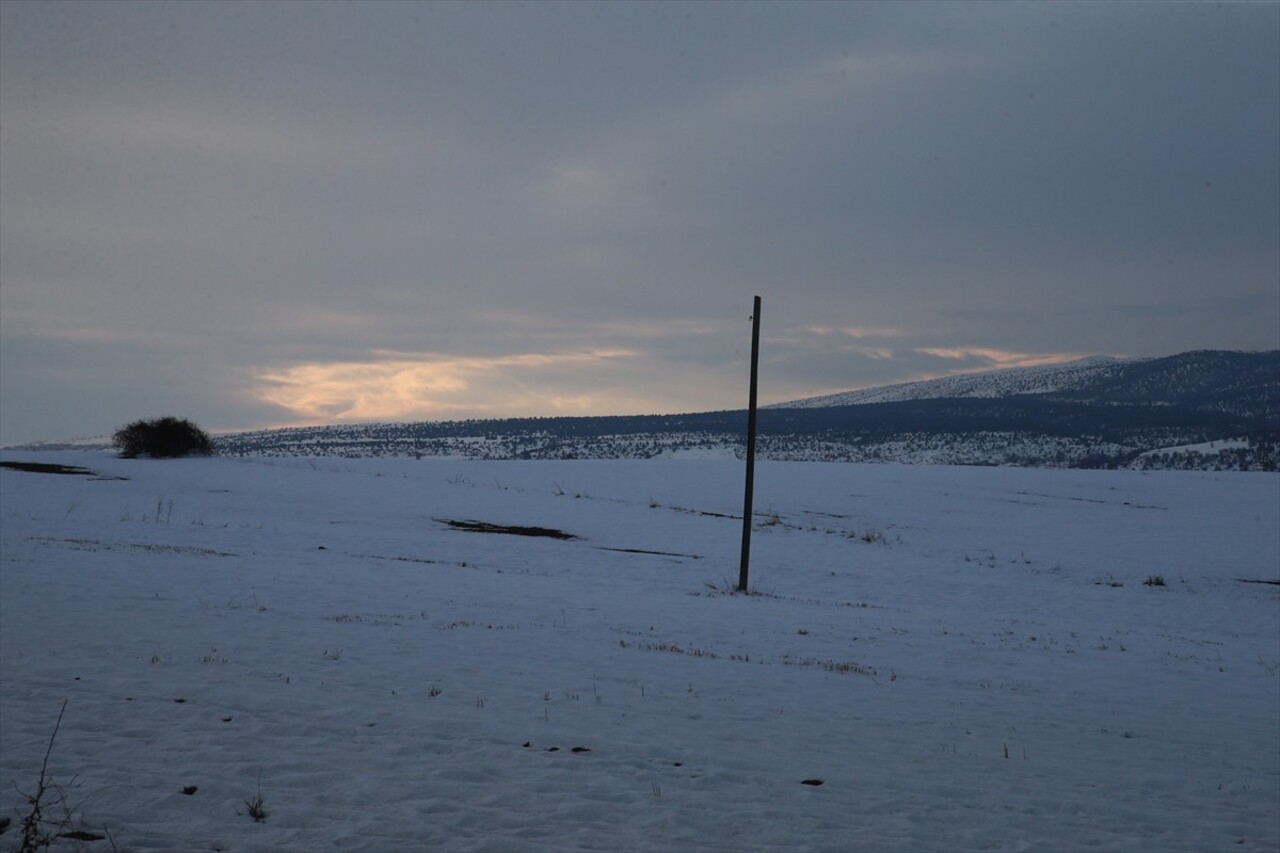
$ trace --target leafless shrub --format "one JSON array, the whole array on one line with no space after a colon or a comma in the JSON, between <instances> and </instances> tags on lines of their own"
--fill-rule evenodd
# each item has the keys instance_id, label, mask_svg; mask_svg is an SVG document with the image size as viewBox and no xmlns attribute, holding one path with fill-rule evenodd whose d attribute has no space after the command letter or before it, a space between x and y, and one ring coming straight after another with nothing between
<instances>
[{"instance_id":1,"label":"leafless shrub","mask_svg":"<svg viewBox=\"0 0 1280 853\"><path fill-rule=\"evenodd\" d=\"M48 743L35 790L29 794L14 786L27 802L28 810L24 816L19 810L21 836L18 849L19 853L32 853L47 849L62 839L89 841L109 839L113 850L115 846L109 835L73 828L72 809L69 805L67 787L54 781L48 770L48 763L68 702L64 700ZM75 780L74 776L67 785L74 786ZM60 813L55 816L50 813L55 812Z\"/></svg>"},{"instance_id":2,"label":"leafless shrub","mask_svg":"<svg viewBox=\"0 0 1280 853\"><path fill-rule=\"evenodd\" d=\"M261 780L261 768L260 768L257 781L257 794L251 799L247 799L243 801L247 809L247 814L254 819L255 822L263 822L267 816L264 808L260 782Z\"/></svg>"}]
</instances>

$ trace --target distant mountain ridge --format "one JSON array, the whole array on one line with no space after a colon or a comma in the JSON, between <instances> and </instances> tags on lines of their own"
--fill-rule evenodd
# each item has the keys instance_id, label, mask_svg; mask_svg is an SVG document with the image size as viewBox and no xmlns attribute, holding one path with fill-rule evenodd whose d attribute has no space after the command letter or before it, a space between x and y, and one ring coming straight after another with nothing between
<instances>
[{"instance_id":1,"label":"distant mountain ridge","mask_svg":"<svg viewBox=\"0 0 1280 853\"><path fill-rule=\"evenodd\" d=\"M972 374L834 395L770 407L760 411L758 453L762 459L1036 466L1275 470L1280 466L1280 351L1261 353L1199 351L1164 358L1122 359L1095 357L1061 365ZM222 453L249 455L402 455L505 459L644 458L741 455L746 435L744 410L665 415L531 418L314 427L225 436L216 440Z\"/></svg>"},{"instance_id":2,"label":"distant mountain ridge","mask_svg":"<svg viewBox=\"0 0 1280 853\"><path fill-rule=\"evenodd\" d=\"M1280 418L1280 350L1266 352L1194 351L1163 358L1135 360L1119 363L1113 371L1099 373L1085 386L1052 394L1058 399L1112 405L1180 406L1199 411L1216 411L1266 419Z\"/></svg>"},{"instance_id":3,"label":"distant mountain ridge","mask_svg":"<svg viewBox=\"0 0 1280 853\"><path fill-rule=\"evenodd\" d=\"M1096 357L1061 365L970 374L807 399L760 410L757 451L760 459L1053 467L1280 471L1280 351L1261 352L1196 351L1163 358L1123 359ZM544 418L356 424L279 429L215 437L219 454L260 456L444 456L479 459L633 459L741 455L745 444L746 412L739 410L688 414Z\"/></svg>"},{"instance_id":4,"label":"distant mountain ridge","mask_svg":"<svg viewBox=\"0 0 1280 853\"><path fill-rule=\"evenodd\" d=\"M988 398L1012 396L1018 394L1037 394L1079 390L1099 381L1122 365L1150 359L1121 359L1109 356L1093 356L1073 361L1054 365L1000 369L887 385L806 398L772 405L767 408L810 408L946 398Z\"/></svg>"},{"instance_id":5,"label":"distant mountain ridge","mask_svg":"<svg viewBox=\"0 0 1280 853\"><path fill-rule=\"evenodd\" d=\"M1048 399L1099 404L1152 405L1178 405L1201 411L1222 411L1248 416L1276 417L1280 410L1280 350L1256 353L1228 351L1193 351L1166 357L1124 359L1096 356L1056 365L995 370L813 397L774 405L769 408L809 408L952 398L1006 398L1031 394Z\"/></svg>"}]
</instances>

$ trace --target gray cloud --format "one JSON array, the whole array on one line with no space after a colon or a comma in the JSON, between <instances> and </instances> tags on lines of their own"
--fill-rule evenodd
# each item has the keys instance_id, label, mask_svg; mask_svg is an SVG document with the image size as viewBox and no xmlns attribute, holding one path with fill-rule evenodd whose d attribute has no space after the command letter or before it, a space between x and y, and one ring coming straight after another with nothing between
<instances>
[{"instance_id":1,"label":"gray cloud","mask_svg":"<svg viewBox=\"0 0 1280 853\"><path fill-rule=\"evenodd\" d=\"M779 400L1027 358L1098 353L1160 355L1198 347L1257 349L1280 347L1280 13L1276 4L653 4L21 3L0 3L0 442L104 432L130 418L173 411L219 429L317 418L316 411L283 406L262 377L309 377L326 400L363 399L365 416L418 417L740 407L751 295L765 296L766 397ZM447 396L431 371L466 363ZM1007 357L938 358L927 350L1005 353ZM392 407L392 373L413 393ZM583 353L627 352L594 361Z\"/></svg>"}]
</instances>

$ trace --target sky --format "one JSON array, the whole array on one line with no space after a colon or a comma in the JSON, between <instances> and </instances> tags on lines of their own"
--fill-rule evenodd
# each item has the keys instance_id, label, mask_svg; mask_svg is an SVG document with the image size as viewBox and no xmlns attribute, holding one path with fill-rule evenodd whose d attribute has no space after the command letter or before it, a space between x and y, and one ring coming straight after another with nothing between
<instances>
[{"instance_id":1,"label":"sky","mask_svg":"<svg viewBox=\"0 0 1280 853\"><path fill-rule=\"evenodd\" d=\"M1196 349L1280 349L1280 3L386 3L0 2L0 444L104 435L139 417L186 416L212 432L317 423L701 411L746 407L753 295L761 295L760 401L766 403L976 370L1053 363L1089 355L1160 356Z\"/></svg>"}]
</instances>

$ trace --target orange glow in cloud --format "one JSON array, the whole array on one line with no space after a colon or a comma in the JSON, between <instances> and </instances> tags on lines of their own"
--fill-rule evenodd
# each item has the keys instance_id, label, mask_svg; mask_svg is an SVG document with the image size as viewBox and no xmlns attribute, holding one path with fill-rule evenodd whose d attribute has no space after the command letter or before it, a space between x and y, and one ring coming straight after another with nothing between
<instances>
[{"instance_id":1,"label":"orange glow in cloud","mask_svg":"<svg viewBox=\"0 0 1280 853\"><path fill-rule=\"evenodd\" d=\"M571 408L590 403L591 397L577 392L564 372L590 370L607 361L635 357L637 352L619 349L547 354L523 354L490 358L474 358L383 353L369 361L303 364L259 373L254 397L287 410L302 421L354 421L423 419L465 412L486 413L490 416L519 413L544 407ZM534 390L529 383L535 382L549 391ZM538 374L553 371L552 379Z\"/></svg>"},{"instance_id":2,"label":"orange glow in cloud","mask_svg":"<svg viewBox=\"0 0 1280 853\"><path fill-rule=\"evenodd\" d=\"M895 327L833 327L817 325L804 327L809 332L822 336L837 334L856 339L871 338L875 339L907 337L910 331Z\"/></svg>"},{"instance_id":3,"label":"orange glow in cloud","mask_svg":"<svg viewBox=\"0 0 1280 853\"><path fill-rule=\"evenodd\" d=\"M983 371L993 369L1048 366L1077 360L1085 356L1075 353L1021 353L990 348L972 347L957 347L953 348L915 348L915 352L940 358L955 360L980 359L986 363L977 367L957 372Z\"/></svg>"}]
</instances>

